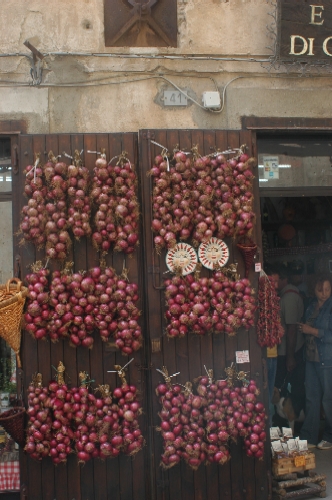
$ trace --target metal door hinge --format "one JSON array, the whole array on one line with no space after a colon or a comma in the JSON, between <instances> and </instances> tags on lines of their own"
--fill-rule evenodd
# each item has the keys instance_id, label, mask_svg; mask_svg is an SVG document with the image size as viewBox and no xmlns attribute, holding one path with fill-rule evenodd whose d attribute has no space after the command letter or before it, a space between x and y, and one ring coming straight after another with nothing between
<instances>
[{"instance_id":1,"label":"metal door hinge","mask_svg":"<svg viewBox=\"0 0 332 500\"><path fill-rule=\"evenodd\" d=\"M151 349L152 353L161 352L161 338L157 338L155 339L151 339Z\"/></svg>"}]
</instances>

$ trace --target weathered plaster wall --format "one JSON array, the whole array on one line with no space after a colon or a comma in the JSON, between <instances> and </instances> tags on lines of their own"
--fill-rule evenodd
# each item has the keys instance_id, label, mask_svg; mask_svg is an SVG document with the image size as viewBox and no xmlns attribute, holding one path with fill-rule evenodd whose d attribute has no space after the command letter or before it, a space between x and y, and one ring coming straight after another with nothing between
<instances>
[{"instance_id":1,"label":"weathered plaster wall","mask_svg":"<svg viewBox=\"0 0 332 500\"><path fill-rule=\"evenodd\" d=\"M55 2L47 2L40 0L17 0L13 2L3 0L1 7L0 30L0 50L4 52L21 52L23 42L28 39L43 52L65 51L84 52L109 52L114 50L104 48L104 25L103 0L59 0ZM166 50L171 53L185 53L262 54L266 53L266 29L267 12L271 9L266 0L178 0L179 33L178 48ZM123 52L123 49L115 49L115 52Z\"/></svg>"},{"instance_id":2,"label":"weathered plaster wall","mask_svg":"<svg viewBox=\"0 0 332 500\"><path fill-rule=\"evenodd\" d=\"M1 88L0 119L27 119L29 133L137 131L141 128L239 128L242 115L331 117L331 105L328 96L331 78L304 78L269 74L256 59L267 59L271 52L265 47L271 44L266 27L272 21L268 13L273 9L267 0L178 0L178 48L104 48L104 17L102 0L60 0L54 3L37 0L19 0L15 2L3 1L0 19L0 54L21 54L0 58L0 82L8 82L6 88ZM221 93L229 82L237 77L227 88L225 105L222 113L211 113L194 104L183 108L164 108L160 100L163 90L175 88L165 78L184 89L200 104L203 91L215 90L215 83ZM44 54L42 86L31 87L30 60L22 54L31 54L22 43L27 39ZM194 61L190 56L201 57ZM70 54L60 56L57 52ZM180 59L164 58L176 56Z\"/></svg>"}]
</instances>

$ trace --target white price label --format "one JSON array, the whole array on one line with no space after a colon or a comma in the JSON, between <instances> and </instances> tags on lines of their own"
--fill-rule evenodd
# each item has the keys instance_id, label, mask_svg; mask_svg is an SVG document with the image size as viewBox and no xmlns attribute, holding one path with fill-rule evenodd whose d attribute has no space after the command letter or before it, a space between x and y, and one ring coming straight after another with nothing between
<instances>
[{"instance_id":1,"label":"white price label","mask_svg":"<svg viewBox=\"0 0 332 500\"><path fill-rule=\"evenodd\" d=\"M236 362L237 364L248 363L250 362L249 351L247 350L243 350L245 351L236 351Z\"/></svg>"},{"instance_id":2,"label":"white price label","mask_svg":"<svg viewBox=\"0 0 332 500\"><path fill-rule=\"evenodd\" d=\"M261 267L261 263L255 263L255 272L260 272L262 268Z\"/></svg>"}]
</instances>

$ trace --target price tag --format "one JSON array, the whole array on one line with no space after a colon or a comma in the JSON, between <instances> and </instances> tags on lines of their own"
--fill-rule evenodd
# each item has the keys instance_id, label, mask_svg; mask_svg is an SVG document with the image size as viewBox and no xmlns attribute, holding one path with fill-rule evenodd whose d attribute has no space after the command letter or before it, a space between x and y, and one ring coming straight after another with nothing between
<instances>
[{"instance_id":1,"label":"price tag","mask_svg":"<svg viewBox=\"0 0 332 500\"><path fill-rule=\"evenodd\" d=\"M297 467L304 466L306 465L306 461L305 456L296 456L294 459L294 465Z\"/></svg>"},{"instance_id":2,"label":"price tag","mask_svg":"<svg viewBox=\"0 0 332 500\"><path fill-rule=\"evenodd\" d=\"M260 272L261 270L261 263L259 262L260 263L255 263L255 272Z\"/></svg>"},{"instance_id":3,"label":"price tag","mask_svg":"<svg viewBox=\"0 0 332 500\"><path fill-rule=\"evenodd\" d=\"M249 351L247 350L243 351L236 351L236 362L237 364L248 363L250 362L249 353Z\"/></svg>"}]
</instances>

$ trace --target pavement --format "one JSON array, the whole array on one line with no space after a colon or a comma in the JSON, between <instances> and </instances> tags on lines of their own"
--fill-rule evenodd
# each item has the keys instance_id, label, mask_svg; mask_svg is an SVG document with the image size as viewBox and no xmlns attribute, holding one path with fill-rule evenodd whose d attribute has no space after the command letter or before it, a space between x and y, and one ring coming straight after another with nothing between
<instances>
[{"instance_id":1,"label":"pavement","mask_svg":"<svg viewBox=\"0 0 332 500\"><path fill-rule=\"evenodd\" d=\"M315 472L326 475L327 486L326 491L326 498L332 500L332 449L328 450L320 450L315 448L309 450L314 452L316 457L316 467Z\"/></svg>"}]
</instances>

